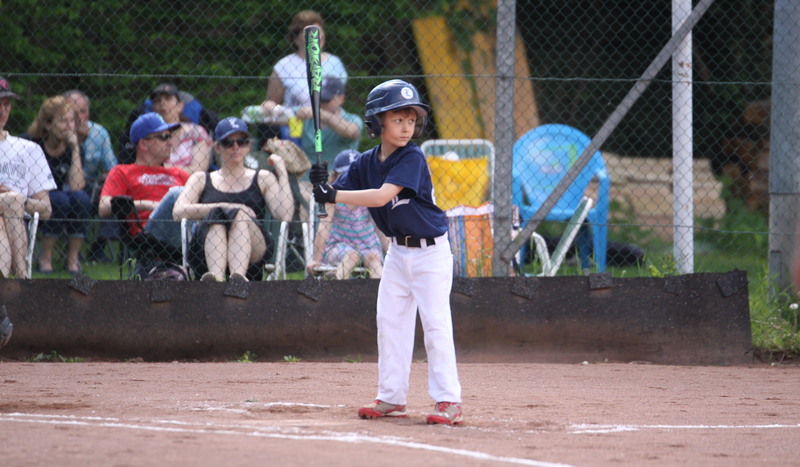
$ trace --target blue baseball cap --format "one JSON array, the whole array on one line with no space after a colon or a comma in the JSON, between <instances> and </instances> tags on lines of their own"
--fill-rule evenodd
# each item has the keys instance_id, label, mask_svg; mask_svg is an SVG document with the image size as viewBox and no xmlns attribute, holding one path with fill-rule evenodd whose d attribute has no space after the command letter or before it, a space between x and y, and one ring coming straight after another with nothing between
<instances>
[{"instance_id":1,"label":"blue baseball cap","mask_svg":"<svg viewBox=\"0 0 800 467\"><path fill-rule=\"evenodd\" d=\"M228 117L221 120L217 125L215 129L215 141L219 141L234 133L242 132L250 136L250 133L247 124L241 119L234 117Z\"/></svg>"},{"instance_id":2,"label":"blue baseball cap","mask_svg":"<svg viewBox=\"0 0 800 467\"><path fill-rule=\"evenodd\" d=\"M334 172L339 173L343 173L347 171L352 163L356 161L361 155L359 152L351 149L347 149L340 152L336 157L334 161L333 168Z\"/></svg>"},{"instance_id":3,"label":"blue baseball cap","mask_svg":"<svg viewBox=\"0 0 800 467\"><path fill-rule=\"evenodd\" d=\"M179 127L181 123L168 124L160 114L153 112L149 112L143 114L138 117L131 127L130 132L130 139L132 144L136 145L139 140L151 134L167 130L173 130Z\"/></svg>"}]
</instances>

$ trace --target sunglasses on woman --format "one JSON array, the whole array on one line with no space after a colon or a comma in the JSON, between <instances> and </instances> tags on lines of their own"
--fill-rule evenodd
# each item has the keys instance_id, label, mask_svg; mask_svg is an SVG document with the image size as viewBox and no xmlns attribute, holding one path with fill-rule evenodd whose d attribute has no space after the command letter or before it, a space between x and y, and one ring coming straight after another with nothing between
<instances>
[{"instance_id":1,"label":"sunglasses on woman","mask_svg":"<svg viewBox=\"0 0 800 467\"><path fill-rule=\"evenodd\" d=\"M222 147L227 149L233 147L235 143L240 147L244 147L250 143L250 138L241 138L235 139L228 138L218 141Z\"/></svg>"}]
</instances>

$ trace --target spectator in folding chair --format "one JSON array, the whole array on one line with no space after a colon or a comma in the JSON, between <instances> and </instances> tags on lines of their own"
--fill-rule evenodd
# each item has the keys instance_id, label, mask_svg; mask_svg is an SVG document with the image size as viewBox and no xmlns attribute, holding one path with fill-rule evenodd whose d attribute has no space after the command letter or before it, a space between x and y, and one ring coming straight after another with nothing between
<instances>
[{"instance_id":1,"label":"spectator in folding chair","mask_svg":"<svg viewBox=\"0 0 800 467\"><path fill-rule=\"evenodd\" d=\"M12 100L18 100L19 96L11 90L9 82L0 76L0 276L7 278L11 272L16 278L29 279L26 252L28 248L28 239L23 219L25 213L31 214L38 212L42 220L51 216L51 207L48 192L56 187L52 174L40 146L25 139L12 136L5 129L12 107Z\"/></svg>"},{"instance_id":2,"label":"spectator in folding chair","mask_svg":"<svg viewBox=\"0 0 800 467\"><path fill-rule=\"evenodd\" d=\"M383 257L384 245L388 247L388 239L377 230L366 207L337 203L324 205L329 216L320 219L317 233L314 239L314 250L313 261L307 265L308 272L312 274L318 273L321 267L334 267L333 276L337 279L349 278L356 267L362 263L372 278L380 278L383 271ZM333 184L339 176L347 171L352 163L360 157L360 153L353 150L346 150L339 153L335 158L329 184Z\"/></svg>"},{"instance_id":3,"label":"spectator in folding chair","mask_svg":"<svg viewBox=\"0 0 800 467\"><path fill-rule=\"evenodd\" d=\"M76 110L72 101L59 95L46 99L42 104L36 117L29 127L26 137L40 145L42 149L56 184L56 189L50 191L49 196L53 215L41 225L42 238L40 254L38 260L38 271L45 274L53 272L53 252L58 237L67 236L67 257L64 264L69 273L76 274L80 272L80 251L88 230L88 225L91 212L91 198L85 190L86 185L83 167L83 150L79 143L76 125Z\"/></svg>"},{"instance_id":4,"label":"spectator in folding chair","mask_svg":"<svg viewBox=\"0 0 800 467\"><path fill-rule=\"evenodd\" d=\"M98 209L100 217L109 218L115 215L112 209L112 199L122 197L130 197L133 204L133 212L128 215L128 237L134 239L141 234L143 230L164 245L180 245L180 225L170 219L171 229L158 225L160 232L168 232L158 235L152 225L157 221L149 222L154 212L165 198L171 188L183 186L190 177L185 171L176 167L165 167L164 164L170 156L175 140L172 133L181 125L177 123L167 123L158 113L150 112L140 116L131 127L130 139L136 150L136 159L134 164L119 164L110 171L102 190Z\"/></svg>"},{"instance_id":5,"label":"spectator in folding chair","mask_svg":"<svg viewBox=\"0 0 800 467\"><path fill-rule=\"evenodd\" d=\"M227 272L231 280L246 280L258 278L256 271L263 271L263 265L272 255L272 236L263 228L268 209L274 218L283 221L291 220L293 212L292 194L284 161L274 154L268 159L275 168L275 174L267 170L249 169L245 164L246 157L251 149L251 135L245 122L235 117L222 118L216 128L214 149L220 155L220 168L214 172L196 173L191 176L173 208L174 219L200 220L190 246L190 264L196 275L201 275L201 281L224 281Z\"/></svg>"}]
</instances>

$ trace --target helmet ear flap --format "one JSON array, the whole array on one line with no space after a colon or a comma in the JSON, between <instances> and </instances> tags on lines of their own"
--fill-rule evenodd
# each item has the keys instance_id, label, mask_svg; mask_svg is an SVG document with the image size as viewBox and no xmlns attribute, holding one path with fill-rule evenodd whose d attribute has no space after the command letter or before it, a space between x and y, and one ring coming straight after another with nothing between
<instances>
[{"instance_id":1,"label":"helmet ear flap","mask_svg":"<svg viewBox=\"0 0 800 467\"><path fill-rule=\"evenodd\" d=\"M379 116L374 115L366 118L365 121L365 126L367 127L369 138L376 138L380 136L382 132L382 128ZM416 135L416 129L415 132Z\"/></svg>"}]
</instances>

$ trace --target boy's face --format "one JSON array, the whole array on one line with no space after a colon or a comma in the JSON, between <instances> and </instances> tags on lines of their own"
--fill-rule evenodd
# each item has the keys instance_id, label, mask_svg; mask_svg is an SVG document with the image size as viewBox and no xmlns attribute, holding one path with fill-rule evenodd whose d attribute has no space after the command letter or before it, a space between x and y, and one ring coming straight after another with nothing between
<instances>
[{"instance_id":1,"label":"boy's face","mask_svg":"<svg viewBox=\"0 0 800 467\"><path fill-rule=\"evenodd\" d=\"M382 144L398 147L404 147L411 139L414 132L417 119L417 112L412 108L400 108L402 109L390 110L384 113L382 120L383 129L381 135Z\"/></svg>"}]
</instances>

